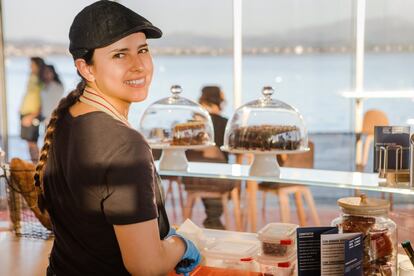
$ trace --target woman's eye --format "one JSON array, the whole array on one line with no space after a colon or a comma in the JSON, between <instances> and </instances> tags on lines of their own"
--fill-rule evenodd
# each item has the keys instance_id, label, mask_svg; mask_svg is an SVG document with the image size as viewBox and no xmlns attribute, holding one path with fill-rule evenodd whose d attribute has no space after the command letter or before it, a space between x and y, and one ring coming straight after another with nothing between
<instances>
[{"instance_id":1,"label":"woman's eye","mask_svg":"<svg viewBox=\"0 0 414 276\"><path fill-rule=\"evenodd\" d=\"M126 55L123 53L118 53L113 56L113 57L118 59L121 58L122 58Z\"/></svg>"},{"instance_id":2,"label":"woman's eye","mask_svg":"<svg viewBox=\"0 0 414 276\"><path fill-rule=\"evenodd\" d=\"M149 52L149 48L143 48L139 50L138 53L148 53Z\"/></svg>"}]
</instances>

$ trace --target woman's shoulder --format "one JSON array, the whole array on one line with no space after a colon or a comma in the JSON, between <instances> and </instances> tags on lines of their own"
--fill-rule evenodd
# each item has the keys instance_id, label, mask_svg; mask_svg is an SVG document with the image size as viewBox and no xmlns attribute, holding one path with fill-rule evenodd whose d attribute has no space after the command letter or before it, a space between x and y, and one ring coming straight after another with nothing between
<instances>
[{"instance_id":1,"label":"woman's shoulder","mask_svg":"<svg viewBox=\"0 0 414 276\"><path fill-rule=\"evenodd\" d=\"M72 136L75 136L76 143L82 144L86 143L93 148L105 149L109 152L113 151L118 151L121 149L132 152L145 152L150 151L150 147L142 134L132 128L117 120L106 113L99 111L84 114L76 117L72 117Z\"/></svg>"}]
</instances>

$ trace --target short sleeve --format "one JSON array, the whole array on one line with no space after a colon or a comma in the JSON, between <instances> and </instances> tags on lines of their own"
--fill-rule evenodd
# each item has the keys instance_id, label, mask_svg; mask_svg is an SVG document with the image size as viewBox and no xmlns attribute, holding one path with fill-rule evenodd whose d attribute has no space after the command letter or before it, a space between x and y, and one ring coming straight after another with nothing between
<instances>
[{"instance_id":1,"label":"short sleeve","mask_svg":"<svg viewBox=\"0 0 414 276\"><path fill-rule=\"evenodd\" d=\"M107 194L102 202L102 209L107 221L111 224L119 225L136 223L154 219L158 217L154 188L154 170L150 148L143 140L142 142L130 143L123 146L111 160L106 174Z\"/></svg>"}]
</instances>

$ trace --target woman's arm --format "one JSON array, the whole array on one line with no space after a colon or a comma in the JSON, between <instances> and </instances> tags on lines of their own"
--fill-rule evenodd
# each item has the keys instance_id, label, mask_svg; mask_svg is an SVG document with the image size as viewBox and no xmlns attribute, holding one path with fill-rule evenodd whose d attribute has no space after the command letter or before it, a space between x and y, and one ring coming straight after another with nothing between
<instances>
[{"instance_id":1,"label":"woman's arm","mask_svg":"<svg viewBox=\"0 0 414 276\"><path fill-rule=\"evenodd\" d=\"M133 275L146 275L150 276L155 275L164 275L173 270L176 265L181 259L185 251L185 243L178 237L172 237L160 241L157 219L147 221L133 224L121 225L114 225L115 232L121 251L124 264L129 273Z\"/></svg>"}]
</instances>

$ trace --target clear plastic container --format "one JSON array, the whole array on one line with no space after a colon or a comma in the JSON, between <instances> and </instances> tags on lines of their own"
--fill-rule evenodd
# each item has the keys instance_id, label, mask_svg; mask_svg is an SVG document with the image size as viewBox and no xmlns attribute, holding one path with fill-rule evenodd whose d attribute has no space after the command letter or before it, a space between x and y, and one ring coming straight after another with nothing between
<instances>
[{"instance_id":1,"label":"clear plastic container","mask_svg":"<svg viewBox=\"0 0 414 276\"><path fill-rule=\"evenodd\" d=\"M263 228L258 232L258 238L261 242L261 251L263 255L275 257L282 257L289 256L296 248L296 230L298 225L294 224L284 223L269 223Z\"/></svg>"},{"instance_id":2,"label":"clear plastic container","mask_svg":"<svg viewBox=\"0 0 414 276\"><path fill-rule=\"evenodd\" d=\"M239 240L218 240L213 243L206 246L202 252L204 259L204 265L212 267L235 269L249 271L257 271L258 269L257 264L254 259L257 254L259 249L259 245L257 241Z\"/></svg>"},{"instance_id":3,"label":"clear plastic container","mask_svg":"<svg viewBox=\"0 0 414 276\"><path fill-rule=\"evenodd\" d=\"M366 276L373 276L377 275L392 276L397 275L397 232L396 225L388 216L388 212L390 204L387 200L372 198L367 198L364 194L359 197L354 197L342 198L338 200L338 204L341 208L343 213L337 218L332 221L332 226L338 226L340 233L362 233L364 242L363 274Z\"/></svg>"},{"instance_id":4,"label":"clear plastic container","mask_svg":"<svg viewBox=\"0 0 414 276\"><path fill-rule=\"evenodd\" d=\"M256 257L256 261L259 263L261 272L265 275L289 276L294 275L296 264L297 259L296 257L296 253L292 252L291 254L285 257L278 258L276 257L272 257L262 254L258 254Z\"/></svg>"}]
</instances>

